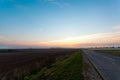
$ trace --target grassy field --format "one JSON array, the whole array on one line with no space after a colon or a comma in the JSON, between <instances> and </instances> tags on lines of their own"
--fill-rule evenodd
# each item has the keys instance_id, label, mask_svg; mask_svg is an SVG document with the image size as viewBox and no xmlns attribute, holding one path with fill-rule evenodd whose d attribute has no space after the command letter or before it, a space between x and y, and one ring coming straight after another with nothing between
<instances>
[{"instance_id":1,"label":"grassy field","mask_svg":"<svg viewBox=\"0 0 120 80\"><path fill-rule=\"evenodd\" d=\"M120 50L93 50L95 51L105 53L113 55L118 56L120 57Z\"/></svg>"},{"instance_id":2,"label":"grassy field","mask_svg":"<svg viewBox=\"0 0 120 80\"><path fill-rule=\"evenodd\" d=\"M45 67L36 73L27 77L26 75L25 80L84 80L84 78L82 74L82 64L83 66L82 60L82 56L80 52L80 51L75 53L71 55L69 55L66 59L60 60L62 59L57 60L55 63L48 67Z\"/></svg>"}]
</instances>

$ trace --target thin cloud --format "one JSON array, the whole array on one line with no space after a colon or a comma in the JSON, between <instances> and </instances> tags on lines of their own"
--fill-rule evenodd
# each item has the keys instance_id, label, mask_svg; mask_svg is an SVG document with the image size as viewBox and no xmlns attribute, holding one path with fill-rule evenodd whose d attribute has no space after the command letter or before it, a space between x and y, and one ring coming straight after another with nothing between
<instances>
[{"instance_id":1,"label":"thin cloud","mask_svg":"<svg viewBox=\"0 0 120 80\"><path fill-rule=\"evenodd\" d=\"M94 46L98 47L102 46L100 47L105 46L112 46L116 45L116 46L120 45L120 32L112 32L110 33L102 33L96 34L86 35L78 37L73 37L65 39L50 41L42 43L49 46L55 46L58 47L56 46L61 47L96 47Z\"/></svg>"},{"instance_id":2,"label":"thin cloud","mask_svg":"<svg viewBox=\"0 0 120 80\"><path fill-rule=\"evenodd\" d=\"M19 4L14 4L15 7L21 9L28 10L29 8L29 7Z\"/></svg>"},{"instance_id":3,"label":"thin cloud","mask_svg":"<svg viewBox=\"0 0 120 80\"><path fill-rule=\"evenodd\" d=\"M6 37L0 36L0 42L7 41L9 40L5 38Z\"/></svg>"},{"instance_id":4,"label":"thin cloud","mask_svg":"<svg viewBox=\"0 0 120 80\"><path fill-rule=\"evenodd\" d=\"M120 25L118 25L113 28L116 30L120 30Z\"/></svg>"},{"instance_id":5,"label":"thin cloud","mask_svg":"<svg viewBox=\"0 0 120 80\"><path fill-rule=\"evenodd\" d=\"M16 0L7 0L10 2L14 2L15 4Z\"/></svg>"},{"instance_id":6,"label":"thin cloud","mask_svg":"<svg viewBox=\"0 0 120 80\"><path fill-rule=\"evenodd\" d=\"M4 45L8 45L9 47L12 46L10 47L15 46L30 47L45 47L43 48L47 47L45 48L50 47L70 47L74 48L77 47L103 47L116 46L120 46L120 32L107 32L109 33L105 33L93 34L87 35L75 37L72 37L64 39L56 40L52 41L40 42L32 41L34 42L28 41L19 41L8 39L2 36L0 36L0 44Z\"/></svg>"},{"instance_id":7,"label":"thin cloud","mask_svg":"<svg viewBox=\"0 0 120 80\"><path fill-rule=\"evenodd\" d=\"M21 9L26 9L24 10L29 9L29 7L18 3L16 0L8 0L9 2L13 3L14 7Z\"/></svg>"},{"instance_id":8,"label":"thin cloud","mask_svg":"<svg viewBox=\"0 0 120 80\"><path fill-rule=\"evenodd\" d=\"M57 6L62 8L65 7L70 7L70 4L69 3L61 2L60 2L56 0L43 0Z\"/></svg>"},{"instance_id":9,"label":"thin cloud","mask_svg":"<svg viewBox=\"0 0 120 80\"><path fill-rule=\"evenodd\" d=\"M44 45L40 44L39 46L37 42L36 44L35 40L34 42L30 41L20 41L16 40L18 41L10 39L3 36L0 36L0 48L3 47L7 47L5 48L10 47L8 48L12 47L16 48L17 47L23 48L22 47L24 48L25 47L29 48L27 47L44 47Z\"/></svg>"}]
</instances>

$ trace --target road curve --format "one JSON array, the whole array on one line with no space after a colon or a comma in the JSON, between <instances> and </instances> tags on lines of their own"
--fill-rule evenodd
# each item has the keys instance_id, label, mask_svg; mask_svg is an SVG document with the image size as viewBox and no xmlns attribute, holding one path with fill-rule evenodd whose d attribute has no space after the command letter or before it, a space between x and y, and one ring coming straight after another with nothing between
<instances>
[{"instance_id":1,"label":"road curve","mask_svg":"<svg viewBox=\"0 0 120 80\"><path fill-rule=\"evenodd\" d=\"M96 52L89 50L83 50L84 53L88 59L92 62L103 77L105 80L120 80L120 57L118 57L114 56L101 53Z\"/></svg>"}]
</instances>

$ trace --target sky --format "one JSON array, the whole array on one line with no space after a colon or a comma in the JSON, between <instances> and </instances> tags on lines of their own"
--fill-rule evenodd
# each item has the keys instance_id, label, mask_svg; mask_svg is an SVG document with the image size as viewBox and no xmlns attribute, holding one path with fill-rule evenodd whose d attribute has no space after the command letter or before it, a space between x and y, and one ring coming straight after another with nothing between
<instances>
[{"instance_id":1,"label":"sky","mask_svg":"<svg viewBox=\"0 0 120 80\"><path fill-rule=\"evenodd\" d=\"M68 47L72 48L87 47L95 47L116 46L120 46L120 0L0 0L0 48L41 48L62 47Z\"/></svg>"}]
</instances>

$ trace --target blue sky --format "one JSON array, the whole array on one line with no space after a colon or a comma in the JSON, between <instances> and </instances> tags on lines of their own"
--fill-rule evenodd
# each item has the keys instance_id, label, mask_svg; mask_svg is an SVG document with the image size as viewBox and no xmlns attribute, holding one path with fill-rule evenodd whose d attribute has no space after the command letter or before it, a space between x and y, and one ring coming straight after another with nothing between
<instances>
[{"instance_id":1,"label":"blue sky","mask_svg":"<svg viewBox=\"0 0 120 80\"><path fill-rule=\"evenodd\" d=\"M95 34L111 33L118 32L120 31L120 29L116 31L114 28L119 27L120 23L120 0L0 0L0 36L2 37L1 42L2 46L6 43L10 43L11 46L15 45L14 44L19 46L20 45L13 42L22 43L27 42L32 43L32 44L36 42L36 44L42 42L47 42L52 41L61 40L73 37L78 37Z\"/></svg>"}]
</instances>

